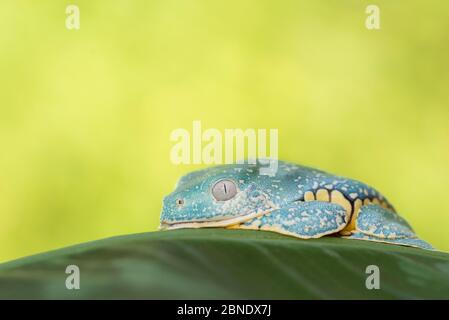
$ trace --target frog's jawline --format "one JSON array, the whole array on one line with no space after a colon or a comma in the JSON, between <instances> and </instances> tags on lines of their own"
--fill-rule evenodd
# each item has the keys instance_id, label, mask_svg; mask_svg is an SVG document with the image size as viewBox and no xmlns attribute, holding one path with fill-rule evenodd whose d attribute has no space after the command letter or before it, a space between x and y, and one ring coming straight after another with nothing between
<instances>
[{"instance_id":1,"label":"frog's jawline","mask_svg":"<svg viewBox=\"0 0 449 320\"><path fill-rule=\"evenodd\" d=\"M244 222L252 219L269 213L273 211L273 209L269 209L271 210L256 212L231 218L214 221L201 221L189 222L167 223L161 223L159 230L172 230L186 228L193 228L216 227L225 227Z\"/></svg>"}]
</instances>

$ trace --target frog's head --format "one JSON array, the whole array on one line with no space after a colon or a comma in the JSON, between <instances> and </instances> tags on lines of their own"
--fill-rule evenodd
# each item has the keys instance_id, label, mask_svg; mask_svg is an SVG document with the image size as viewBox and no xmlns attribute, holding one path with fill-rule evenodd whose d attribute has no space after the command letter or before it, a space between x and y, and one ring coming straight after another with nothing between
<instances>
[{"instance_id":1,"label":"frog's head","mask_svg":"<svg viewBox=\"0 0 449 320\"><path fill-rule=\"evenodd\" d=\"M220 166L193 172L181 178L178 182L175 191L164 198L160 229L164 230L184 228L213 227L225 227L243 222L273 210L275 206L270 200L267 195L260 190L257 185L257 177L259 173L256 165L247 165Z\"/></svg>"}]
</instances>

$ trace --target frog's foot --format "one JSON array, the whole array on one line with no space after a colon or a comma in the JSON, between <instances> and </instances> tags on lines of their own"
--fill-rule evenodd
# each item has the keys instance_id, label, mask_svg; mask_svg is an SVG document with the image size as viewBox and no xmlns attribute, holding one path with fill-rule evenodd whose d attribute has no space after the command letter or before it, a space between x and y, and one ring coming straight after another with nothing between
<instances>
[{"instance_id":1,"label":"frog's foot","mask_svg":"<svg viewBox=\"0 0 449 320\"><path fill-rule=\"evenodd\" d=\"M338 204L319 201L294 203L280 209L275 210L268 214L255 218L237 226L232 226L235 228L271 231L304 239L313 238L317 238L340 231L346 226L346 212L344 208Z\"/></svg>"},{"instance_id":2,"label":"frog's foot","mask_svg":"<svg viewBox=\"0 0 449 320\"><path fill-rule=\"evenodd\" d=\"M361 232L354 232L352 235L343 237L347 239L364 240L370 241L377 242L392 244L407 246L415 247L423 249L433 250L434 248L428 243L418 238L407 238L389 239L381 238L367 235Z\"/></svg>"},{"instance_id":3,"label":"frog's foot","mask_svg":"<svg viewBox=\"0 0 449 320\"><path fill-rule=\"evenodd\" d=\"M409 224L405 220L395 213L376 204L372 204L368 205L362 206L356 220L355 229L350 236L344 237L350 239L354 239L374 241L401 245L410 246L426 249L433 249L431 245L422 240L419 239Z\"/></svg>"}]
</instances>

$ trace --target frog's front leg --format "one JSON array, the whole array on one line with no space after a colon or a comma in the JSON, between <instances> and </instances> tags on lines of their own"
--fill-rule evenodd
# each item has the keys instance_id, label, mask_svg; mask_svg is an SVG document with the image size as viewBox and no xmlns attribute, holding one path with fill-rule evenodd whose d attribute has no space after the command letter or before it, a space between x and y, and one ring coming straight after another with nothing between
<instances>
[{"instance_id":1,"label":"frog's front leg","mask_svg":"<svg viewBox=\"0 0 449 320\"><path fill-rule=\"evenodd\" d=\"M409 224L405 220L395 213L380 206L375 204L362 206L356 220L355 229L352 235L344 238L382 242L417 247L425 249L433 249L431 245L418 238Z\"/></svg>"},{"instance_id":2,"label":"frog's front leg","mask_svg":"<svg viewBox=\"0 0 449 320\"><path fill-rule=\"evenodd\" d=\"M250 220L236 227L240 229L247 229L271 231L296 237L305 239L312 238L317 238L340 231L347 225L346 216L346 210L340 205L333 203L318 201L312 201L310 202L296 202L275 210L268 214Z\"/></svg>"}]
</instances>

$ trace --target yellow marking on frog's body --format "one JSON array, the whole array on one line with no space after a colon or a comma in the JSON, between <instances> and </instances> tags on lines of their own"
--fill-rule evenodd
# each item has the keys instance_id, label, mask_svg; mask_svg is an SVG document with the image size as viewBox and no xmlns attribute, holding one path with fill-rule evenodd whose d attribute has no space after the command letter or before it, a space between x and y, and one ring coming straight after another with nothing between
<instances>
[{"instance_id":1,"label":"yellow marking on frog's body","mask_svg":"<svg viewBox=\"0 0 449 320\"><path fill-rule=\"evenodd\" d=\"M330 202L341 205L344 208L346 212L346 221L348 221L351 215L352 211L352 205L350 201L346 199L346 198L341 192L337 190L333 190L331 193L331 198L330 196L331 201Z\"/></svg>"},{"instance_id":2,"label":"yellow marking on frog's body","mask_svg":"<svg viewBox=\"0 0 449 320\"><path fill-rule=\"evenodd\" d=\"M338 233L340 236L348 236L352 235L352 232L351 231L346 229L346 226L345 229L344 229Z\"/></svg>"},{"instance_id":3,"label":"yellow marking on frog's body","mask_svg":"<svg viewBox=\"0 0 449 320\"><path fill-rule=\"evenodd\" d=\"M320 201L329 202L330 200L329 192L325 189L319 189L316 194L316 200Z\"/></svg>"},{"instance_id":4,"label":"yellow marking on frog's body","mask_svg":"<svg viewBox=\"0 0 449 320\"><path fill-rule=\"evenodd\" d=\"M394 208L386 201L381 201L381 204L380 205L384 208L393 212L395 212Z\"/></svg>"},{"instance_id":5,"label":"yellow marking on frog's body","mask_svg":"<svg viewBox=\"0 0 449 320\"><path fill-rule=\"evenodd\" d=\"M375 204L380 205L380 203L379 199L375 198L373 199L372 200L372 204Z\"/></svg>"},{"instance_id":6,"label":"yellow marking on frog's body","mask_svg":"<svg viewBox=\"0 0 449 320\"><path fill-rule=\"evenodd\" d=\"M304 196L304 200L307 201L313 201L315 200L315 196L313 192L309 191L305 192Z\"/></svg>"},{"instance_id":7,"label":"yellow marking on frog's body","mask_svg":"<svg viewBox=\"0 0 449 320\"><path fill-rule=\"evenodd\" d=\"M352 232L352 231L356 230L356 220L358 216L360 210L363 204L361 200L360 199L356 199L353 204L353 215L352 213L351 219L343 231L348 232Z\"/></svg>"},{"instance_id":8,"label":"yellow marking on frog's body","mask_svg":"<svg viewBox=\"0 0 449 320\"><path fill-rule=\"evenodd\" d=\"M371 204L371 200L369 198L366 198L365 200L364 198L363 205L366 205Z\"/></svg>"}]
</instances>

